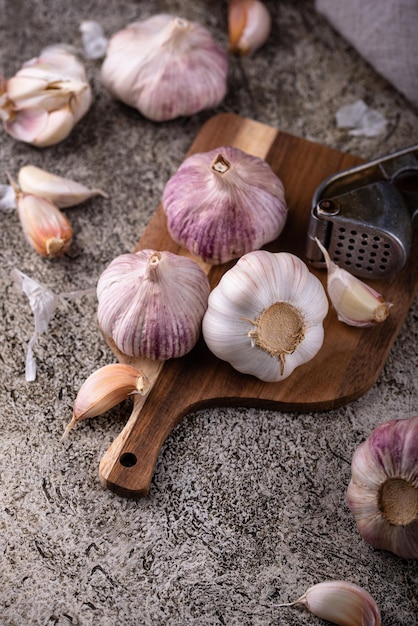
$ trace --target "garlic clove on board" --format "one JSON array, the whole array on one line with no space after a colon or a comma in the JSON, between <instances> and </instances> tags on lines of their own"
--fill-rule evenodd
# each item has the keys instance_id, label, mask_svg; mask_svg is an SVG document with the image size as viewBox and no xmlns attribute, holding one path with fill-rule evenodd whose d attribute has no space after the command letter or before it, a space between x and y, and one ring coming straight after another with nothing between
<instances>
[{"instance_id":1,"label":"garlic clove on board","mask_svg":"<svg viewBox=\"0 0 418 626\"><path fill-rule=\"evenodd\" d=\"M262 46L268 39L271 29L271 16L265 4L259 0L229 0L228 23L230 51L244 55L250 54Z\"/></svg>"},{"instance_id":2,"label":"garlic clove on board","mask_svg":"<svg viewBox=\"0 0 418 626\"><path fill-rule=\"evenodd\" d=\"M111 37L101 71L102 81L105 87L114 97L135 108L146 117L155 121L166 121L182 116L192 115L200 110L217 106L225 96L227 85L228 60L225 52L215 41L210 33L205 27L177 16L165 14L157 14L145 20L134 22Z\"/></svg>"},{"instance_id":3,"label":"garlic clove on board","mask_svg":"<svg viewBox=\"0 0 418 626\"><path fill-rule=\"evenodd\" d=\"M363 539L375 548L387 550L403 558L418 558L418 415L410 418L390 420L381 424L373 430L367 439L358 446L352 458L351 478L347 491L347 502L356 521L358 530Z\"/></svg>"},{"instance_id":4,"label":"garlic clove on board","mask_svg":"<svg viewBox=\"0 0 418 626\"><path fill-rule=\"evenodd\" d=\"M131 365L119 363L114 363L102 367L94 372L85 380L78 393L74 403L72 420L67 424L61 440L66 439L69 433L79 421L103 414L129 397L136 394L145 395L149 388L149 382L146 376Z\"/></svg>"},{"instance_id":5,"label":"garlic clove on board","mask_svg":"<svg viewBox=\"0 0 418 626\"><path fill-rule=\"evenodd\" d=\"M385 321L389 315L389 311L392 305L391 303L385 301L382 295L365 283L344 269L339 267L331 260L327 250L316 237L315 239L325 258L328 273L327 278L327 288L329 297L337 314L339 320L351 326L366 327Z\"/></svg>"},{"instance_id":6,"label":"garlic clove on board","mask_svg":"<svg viewBox=\"0 0 418 626\"><path fill-rule=\"evenodd\" d=\"M266 161L232 146L223 146L207 152L194 154L185 159L176 172L165 185L162 202L167 218L167 228L172 238L195 255L212 264L221 264L243 255L277 238L284 228L288 211L283 184Z\"/></svg>"},{"instance_id":7,"label":"garlic clove on board","mask_svg":"<svg viewBox=\"0 0 418 626\"><path fill-rule=\"evenodd\" d=\"M379 609L375 601L369 593L359 586L346 581L336 580L329 580L316 584L309 588L300 598L293 602L279 605L281 607L299 605L304 605L314 615L339 626L381 626L381 618Z\"/></svg>"},{"instance_id":8,"label":"garlic clove on board","mask_svg":"<svg viewBox=\"0 0 418 626\"><path fill-rule=\"evenodd\" d=\"M200 335L202 318L206 309L210 288L207 276L197 263L190 259L167 251L158 251L146 249L136 253L120 255L113 260L100 276L97 287L98 305L98 322L104 336L112 339L118 349L125 355L146 358L159 361L182 356L193 348Z\"/></svg>"},{"instance_id":9,"label":"garlic clove on board","mask_svg":"<svg viewBox=\"0 0 418 626\"><path fill-rule=\"evenodd\" d=\"M73 180L50 173L38 167L31 165L21 167L18 176L18 181L20 188L23 192L37 195L47 199L54 203L57 207L62 208L70 207L78 204L94 196L101 195L99 196L108 197L106 193L100 189L91 189L84 185Z\"/></svg>"},{"instance_id":10,"label":"garlic clove on board","mask_svg":"<svg viewBox=\"0 0 418 626\"><path fill-rule=\"evenodd\" d=\"M87 79L84 67L76 57L63 46L50 46L42 51L39 56L25 63L17 73L0 87L0 116L3 120L6 131L14 138L39 147L51 146L66 138L80 119L86 114L92 102L92 92Z\"/></svg>"},{"instance_id":11,"label":"garlic clove on board","mask_svg":"<svg viewBox=\"0 0 418 626\"><path fill-rule=\"evenodd\" d=\"M294 369L312 359L322 347L324 336L323 322L328 310L328 301L322 284L308 269L305 263L291 253L272 253L265 251L254 251L245 255L229 270L225 273L210 295L202 326L204 339L210 350L219 358L228 362L239 372L253 375L266 382L277 382L290 376Z\"/></svg>"}]
</instances>

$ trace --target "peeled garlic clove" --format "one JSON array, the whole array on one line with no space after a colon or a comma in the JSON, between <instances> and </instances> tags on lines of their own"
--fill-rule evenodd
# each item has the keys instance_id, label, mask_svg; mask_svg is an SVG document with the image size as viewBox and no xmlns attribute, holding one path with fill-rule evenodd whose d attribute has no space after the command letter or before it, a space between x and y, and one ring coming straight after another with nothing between
<instances>
[{"instance_id":1,"label":"peeled garlic clove","mask_svg":"<svg viewBox=\"0 0 418 626\"><path fill-rule=\"evenodd\" d=\"M278 606L290 606L301 604L307 607L309 611L318 617L340 626L381 626L381 620L379 608L371 595L358 585L345 581L324 581L311 587L297 600L288 604L283 604Z\"/></svg>"},{"instance_id":2,"label":"peeled garlic clove","mask_svg":"<svg viewBox=\"0 0 418 626\"><path fill-rule=\"evenodd\" d=\"M231 52L243 55L250 54L263 45L268 39L271 29L271 16L265 4L258 0L230 0L228 14L229 42Z\"/></svg>"},{"instance_id":3,"label":"peeled garlic clove","mask_svg":"<svg viewBox=\"0 0 418 626\"><path fill-rule=\"evenodd\" d=\"M1 116L4 121L6 131L15 138L39 147L45 147L56 144L67 137L75 125L87 113L92 101L92 94L83 66L73 54L61 46L51 46L42 51L40 56L25 63L15 76L6 81L0 101Z\"/></svg>"},{"instance_id":4,"label":"peeled garlic clove","mask_svg":"<svg viewBox=\"0 0 418 626\"><path fill-rule=\"evenodd\" d=\"M189 116L203 109L217 106L226 95L228 63L227 55L214 40L209 31L201 25L176 16L165 14L158 14L147 19L130 24L124 29L114 34L110 39L101 73L104 86L114 97L135 108L146 117L155 121L171 120L180 116Z\"/></svg>"},{"instance_id":5,"label":"peeled garlic clove","mask_svg":"<svg viewBox=\"0 0 418 626\"><path fill-rule=\"evenodd\" d=\"M18 175L18 182L22 192L38 195L51 201L58 207L62 208L76 205L94 196L99 195L107 197L106 193L99 189L91 189L82 184L67 178L52 174L38 167L32 165L28 165L21 168Z\"/></svg>"},{"instance_id":6,"label":"peeled garlic clove","mask_svg":"<svg viewBox=\"0 0 418 626\"><path fill-rule=\"evenodd\" d=\"M103 367L97 370L86 379L79 391L74 403L73 416L66 428L62 437L63 441L72 428L83 419L94 417L104 413L134 394L144 395L148 389L148 382L142 373L135 368L127 364L115 363Z\"/></svg>"},{"instance_id":7,"label":"peeled garlic clove","mask_svg":"<svg viewBox=\"0 0 418 626\"><path fill-rule=\"evenodd\" d=\"M355 518L360 535L375 548L387 550L404 558L418 558L418 416L405 419L396 419L380 424L356 450L352 458L351 479L347 492L347 502Z\"/></svg>"},{"instance_id":8,"label":"peeled garlic clove","mask_svg":"<svg viewBox=\"0 0 418 626\"><path fill-rule=\"evenodd\" d=\"M328 301L321 283L298 257L288 253L272 253L265 251L254 251L243 256L234 267L226 272L211 293L202 326L204 338L210 350L219 358L228 362L239 372L253 375L266 382L276 382L287 378L296 368L312 359L322 346L324 337L323 322L328 310Z\"/></svg>"},{"instance_id":9,"label":"peeled garlic clove","mask_svg":"<svg viewBox=\"0 0 418 626\"><path fill-rule=\"evenodd\" d=\"M210 289L208 278L201 268L191 259L165 251L157 251L146 249L133 254L124 254L113 260L100 276L97 287L99 325L105 337L110 337L122 353L129 356L142 357L160 361L175 357L183 356L193 348L199 337L202 317L206 309Z\"/></svg>"},{"instance_id":10,"label":"peeled garlic clove","mask_svg":"<svg viewBox=\"0 0 418 626\"><path fill-rule=\"evenodd\" d=\"M317 239L315 239L323 254L326 262L328 274L327 279L327 288L330 299L337 314L339 320L351 326L366 327L385 321L389 315L389 311L392 304L385 301L382 295L344 269L338 267L330 258L327 250Z\"/></svg>"},{"instance_id":11,"label":"peeled garlic clove","mask_svg":"<svg viewBox=\"0 0 418 626\"><path fill-rule=\"evenodd\" d=\"M195 255L203 258L206 262L215 264L224 263L256 249L278 237L286 223L287 211L283 184L266 161L232 146L224 146L207 152L194 154L186 158L164 188L162 200L164 210L167 216L167 227L172 238Z\"/></svg>"}]
</instances>

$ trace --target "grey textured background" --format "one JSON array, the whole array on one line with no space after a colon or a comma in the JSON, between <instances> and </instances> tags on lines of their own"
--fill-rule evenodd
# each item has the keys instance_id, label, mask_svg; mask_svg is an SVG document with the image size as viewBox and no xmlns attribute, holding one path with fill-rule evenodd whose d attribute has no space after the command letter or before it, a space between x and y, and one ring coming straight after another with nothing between
<instances>
[{"instance_id":1,"label":"grey textured background","mask_svg":"<svg viewBox=\"0 0 418 626\"><path fill-rule=\"evenodd\" d=\"M136 501L120 498L102 488L97 475L100 458L121 429L131 410L128 402L104 416L80 424L64 445L59 441L78 388L93 370L115 360L97 331L95 297L86 297L59 309L36 349L38 373L35 383L24 382L25 349L34 327L27 299L15 293L9 273L14 266L58 292L94 287L105 266L117 255L132 250L158 204L166 181L174 173L204 121L217 112L229 110L331 147L371 158L418 141L418 112L315 12L312 0L267 1L275 25L269 43L254 56L244 59L230 58L228 94L218 109L168 123L150 123L133 110L110 99L99 83L100 61L85 62L95 98L93 107L66 142L40 151L0 133L1 183L6 169L16 176L20 166L31 163L108 191L109 199L96 199L68 211L76 238L68 255L51 263L37 256L24 241L16 212L2 213L0 236L2 313L1 317L0 422L0 626L229 625L313 625L323 623L300 608L277 608L277 604L300 596L307 587L326 578L344 578L368 588L380 606L385 626L414 626L418 612L416 564L373 549L360 538L344 498L355 448L380 421L417 414L417 307L412 308L375 387L352 405L324 413L295 414L252 409L210 409L187 416L167 440L160 455L148 498ZM0 41L2 71L7 78L46 45L63 41L80 46L79 24L84 19L98 19L108 36L132 20L161 12L176 13L206 25L222 45L227 46L226 2L196 0L122 1L1 0ZM354 138L335 126L336 109L361 97L388 118L387 131L376 139Z\"/></svg>"}]
</instances>

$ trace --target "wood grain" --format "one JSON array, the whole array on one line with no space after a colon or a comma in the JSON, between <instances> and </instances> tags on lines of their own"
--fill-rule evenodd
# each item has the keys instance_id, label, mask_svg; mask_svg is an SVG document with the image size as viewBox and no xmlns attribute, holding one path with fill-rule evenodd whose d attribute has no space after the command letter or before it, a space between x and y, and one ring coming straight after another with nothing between
<instances>
[{"instance_id":1,"label":"wood grain","mask_svg":"<svg viewBox=\"0 0 418 626\"><path fill-rule=\"evenodd\" d=\"M215 406L255 406L290 411L329 410L353 401L370 389L376 381L410 307L418 286L418 261L414 255L403 270L385 281L373 281L374 288L383 293L393 305L389 319L382 325L365 329L349 327L339 322L331 309L325 321L325 339L323 347L313 360L295 370L289 378L279 383L264 383L253 377L238 373L228 364L219 360L211 354L201 339L193 351L184 357L165 362L158 371L148 397L135 399L132 414L124 429L103 457L99 467L100 478L104 486L123 496L139 497L147 494L161 446L183 416L194 410ZM233 145L265 159L284 183L289 210L286 227L278 240L265 247L272 251L289 251L303 258L312 197L317 187L327 176L360 163L361 159L291 135L255 121L231 114L222 114L211 119L203 126L187 154L202 152L224 145ZM149 248L190 255L173 242L167 231L164 212L160 204L135 249ZM230 265L212 267L196 259L208 274L212 289ZM325 285L326 271L310 268ZM118 359L124 361L124 357L112 346Z\"/></svg>"}]
</instances>

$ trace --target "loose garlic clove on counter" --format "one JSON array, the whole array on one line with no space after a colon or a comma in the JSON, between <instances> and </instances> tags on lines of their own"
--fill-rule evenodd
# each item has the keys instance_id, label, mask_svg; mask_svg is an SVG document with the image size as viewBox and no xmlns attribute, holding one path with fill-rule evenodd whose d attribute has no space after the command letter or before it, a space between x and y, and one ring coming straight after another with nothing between
<instances>
[{"instance_id":1,"label":"loose garlic clove on counter","mask_svg":"<svg viewBox=\"0 0 418 626\"><path fill-rule=\"evenodd\" d=\"M79 421L103 414L129 397L136 394L144 395L148 390L149 384L147 378L135 368L127 364L115 363L100 368L88 377L81 387L74 402L73 415L62 436L62 440L66 439L69 433Z\"/></svg>"},{"instance_id":2,"label":"loose garlic clove on counter","mask_svg":"<svg viewBox=\"0 0 418 626\"><path fill-rule=\"evenodd\" d=\"M228 17L229 43L231 52L246 55L251 53L262 46L268 39L271 29L271 16L265 4L258 0L230 0L229 4Z\"/></svg>"},{"instance_id":3,"label":"loose garlic clove on counter","mask_svg":"<svg viewBox=\"0 0 418 626\"><path fill-rule=\"evenodd\" d=\"M351 326L366 327L385 321L389 315L389 311L392 304L385 301L382 295L344 269L340 268L331 260L327 250L316 237L316 242L323 254L326 262L328 274L327 279L327 288L329 297L337 314L339 320Z\"/></svg>"},{"instance_id":4,"label":"loose garlic clove on counter","mask_svg":"<svg viewBox=\"0 0 418 626\"><path fill-rule=\"evenodd\" d=\"M297 256L287 253L272 253L265 251L254 251L243 256L232 269L228 270L211 293L202 326L204 338L209 349L219 358L230 363L239 372L253 375L265 382L277 382L286 378L299 366L311 360L322 347L324 337L323 322L328 310L328 301L321 283Z\"/></svg>"},{"instance_id":5,"label":"loose garlic clove on counter","mask_svg":"<svg viewBox=\"0 0 418 626\"><path fill-rule=\"evenodd\" d=\"M347 492L347 502L354 516L360 535L375 548L387 550L403 558L411 559L418 558L418 415L410 418L393 420L380 424L356 450L352 458L351 479Z\"/></svg>"},{"instance_id":6,"label":"loose garlic clove on counter","mask_svg":"<svg viewBox=\"0 0 418 626\"><path fill-rule=\"evenodd\" d=\"M23 65L16 75L0 86L0 116L3 120L6 131L16 139L40 147L48 147L65 139L77 123L87 112L92 102L92 93L86 77L85 69L78 59L64 47L52 46L43 50L38 58L32 59Z\"/></svg>"},{"instance_id":7,"label":"loose garlic clove on counter","mask_svg":"<svg viewBox=\"0 0 418 626\"><path fill-rule=\"evenodd\" d=\"M292 606L300 604L305 606L315 616L340 626L382 626L379 608L371 595L358 585L345 581L330 581L319 582L311 587L298 599L293 602L278 605L282 607Z\"/></svg>"},{"instance_id":8,"label":"loose garlic clove on counter","mask_svg":"<svg viewBox=\"0 0 418 626\"><path fill-rule=\"evenodd\" d=\"M100 276L97 287L98 305L98 322L104 336L112 339L118 349L125 355L139 357L160 361L182 356L191 350L199 338L202 318L206 309L210 288L207 276L197 263L190 259L167 251L141 250L136 253L122 255L113 260Z\"/></svg>"},{"instance_id":9,"label":"loose garlic clove on counter","mask_svg":"<svg viewBox=\"0 0 418 626\"><path fill-rule=\"evenodd\" d=\"M112 96L135 108L146 117L155 121L166 121L182 116L188 116L207 108L216 107L225 96L227 85L228 60L226 54L205 27L182 18L166 14L157 14L147 19L132 23L111 37L101 72L103 84Z\"/></svg>"},{"instance_id":10,"label":"loose garlic clove on counter","mask_svg":"<svg viewBox=\"0 0 418 626\"><path fill-rule=\"evenodd\" d=\"M186 158L164 188L162 202L167 218L167 228L172 238L195 255L212 264L224 263L256 249L277 238L284 228L288 212L283 184L266 161L232 146L225 146L203 153L197 153Z\"/></svg>"},{"instance_id":11,"label":"loose garlic clove on counter","mask_svg":"<svg viewBox=\"0 0 418 626\"><path fill-rule=\"evenodd\" d=\"M82 184L67 178L52 174L38 167L31 165L21 167L18 176L18 181L20 188L23 192L33 194L47 199L60 208L64 208L74 206L92 197L99 195L104 197L108 197L106 193L100 189L91 189Z\"/></svg>"}]
</instances>

